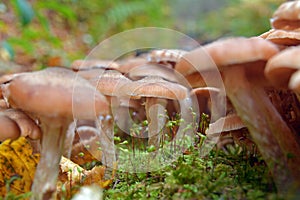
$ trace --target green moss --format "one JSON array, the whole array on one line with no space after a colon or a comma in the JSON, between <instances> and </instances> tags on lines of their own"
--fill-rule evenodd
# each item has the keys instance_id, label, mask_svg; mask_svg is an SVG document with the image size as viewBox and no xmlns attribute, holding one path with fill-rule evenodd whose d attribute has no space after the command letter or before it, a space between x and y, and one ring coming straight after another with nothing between
<instances>
[{"instance_id":1,"label":"green moss","mask_svg":"<svg viewBox=\"0 0 300 200\"><path fill-rule=\"evenodd\" d=\"M113 189L109 189L104 192L106 199L196 199L275 199L280 199L276 193L276 189L268 171L264 163L260 157L248 158L246 152L241 151L237 151L232 154L226 154L222 152L214 150L206 157L200 158L197 150L192 148L190 154L181 156L177 161L159 171L148 173L131 174L124 172L119 172L118 177ZM256 161L251 161L252 158Z\"/></svg>"}]
</instances>

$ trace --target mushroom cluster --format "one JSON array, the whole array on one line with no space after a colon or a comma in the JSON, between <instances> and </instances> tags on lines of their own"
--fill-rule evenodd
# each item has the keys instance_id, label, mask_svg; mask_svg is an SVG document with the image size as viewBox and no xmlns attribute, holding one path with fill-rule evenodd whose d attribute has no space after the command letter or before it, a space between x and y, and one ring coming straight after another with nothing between
<instances>
[{"instance_id":1,"label":"mushroom cluster","mask_svg":"<svg viewBox=\"0 0 300 200\"><path fill-rule=\"evenodd\" d=\"M118 126L120 131L128 133L134 121L148 121L148 126L145 132L148 146L153 146L155 150L160 149L162 133L166 124L166 118L170 119L180 113L184 120L190 116L186 111L192 109L198 123L202 113L209 114L211 124L205 133L208 141L229 133L237 144L245 145L248 150L254 153L258 151L262 155L272 174L278 190L284 193L293 190L299 193L300 177L300 62L299 1L285 2L276 10L271 20L272 29L262 35L250 38L242 37L223 38L189 51L175 49L153 50L148 53L135 57L123 58L114 62L105 60L75 60L70 68L53 67L38 71L5 75L0 77L1 91L0 127L1 131L0 141L25 136L36 144L35 140L41 140L36 149L41 155L32 187L33 199L51 199L55 192L60 160L63 154L82 165L84 161L77 156L86 146L90 146L90 153L108 167L113 167L118 157L114 142L114 126ZM246 139L241 130L250 134ZM100 143L101 151L97 151Z\"/></svg>"},{"instance_id":2,"label":"mushroom cluster","mask_svg":"<svg viewBox=\"0 0 300 200\"><path fill-rule=\"evenodd\" d=\"M300 157L299 112L299 92L298 88L299 78L298 72L299 68L299 42L298 38L299 30L299 1L285 2L276 10L271 21L272 29L269 31L257 37L246 38L242 37L226 38L218 40L183 55L175 67L176 70L184 74L187 78L192 76L199 77L199 71L201 75L208 74L217 67L221 75L226 91L226 95L232 105L236 113L247 128L253 141L257 146L264 159L272 172L275 182L279 190L283 193L293 191L299 192L300 168L299 169ZM216 126L220 119L226 122L222 115L217 115L216 122L212 123L206 133L209 138L215 135ZM194 87L202 82L190 82ZM220 132L227 132L226 124Z\"/></svg>"}]
</instances>

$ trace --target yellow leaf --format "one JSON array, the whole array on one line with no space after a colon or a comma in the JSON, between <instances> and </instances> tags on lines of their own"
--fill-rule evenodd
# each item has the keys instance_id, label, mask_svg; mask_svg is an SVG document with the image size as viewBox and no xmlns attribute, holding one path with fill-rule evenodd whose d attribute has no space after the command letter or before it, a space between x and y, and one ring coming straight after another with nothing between
<instances>
[{"instance_id":1,"label":"yellow leaf","mask_svg":"<svg viewBox=\"0 0 300 200\"><path fill-rule=\"evenodd\" d=\"M23 137L21 137L14 141L8 140L4 141L0 146L0 167L1 173L0 178L0 188L1 196L5 196L7 192L5 186L5 182L10 180L14 177L19 177L10 183L9 188L12 193L16 194L20 194L25 193L30 191L36 167L39 159L37 155L32 155L32 149L30 143Z\"/></svg>"}]
</instances>

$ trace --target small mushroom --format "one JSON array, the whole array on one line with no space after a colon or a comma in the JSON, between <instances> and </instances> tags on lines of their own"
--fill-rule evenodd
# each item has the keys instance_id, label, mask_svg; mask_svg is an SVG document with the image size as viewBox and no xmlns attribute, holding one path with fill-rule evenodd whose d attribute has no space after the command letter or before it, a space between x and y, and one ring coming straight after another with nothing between
<instances>
[{"instance_id":1,"label":"small mushroom","mask_svg":"<svg viewBox=\"0 0 300 200\"><path fill-rule=\"evenodd\" d=\"M218 88L212 87L201 87L193 89L192 88L191 95L192 96L194 96L194 94L197 98L197 104L199 107L199 112L211 115L211 120L209 120L213 122L217 119L221 117L221 114L220 107L224 107L226 105L222 105L218 100L219 99L218 96L220 95L220 91ZM214 104L214 106L211 105Z\"/></svg>"},{"instance_id":2,"label":"small mushroom","mask_svg":"<svg viewBox=\"0 0 300 200\"><path fill-rule=\"evenodd\" d=\"M300 14L299 16L300 10L300 1L289 1L281 4L273 14L271 21L271 24L273 28L278 29L291 30L295 29L300 28L300 24L299 26L300 20Z\"/></svg>"},{"instance_id":3,"label":"small mushroom","mask_svg":"<svg viewBox=\"0 0 300 200\"><path fill-rule=\"evenodd\" d=\"M7 139L12 139L12 140L16 139L20 136L21 132L21 131L17 123L13 120L4 114L2 113L0 113L0 142L2 142Z\"/></svg>"},{"instance_id":4,"label":"small mushroom","mask_svg":"<svg viewBox=\"0 0 300 200\"><path fill-rule=\"evenodd\" d=\"M99 137L98 130L95 125L91 126L92 125L82 125L78 126L77 124L76 132L76 136L79 137L73 144L72 149L71 155L70 159L74 162L80 165L90 162L91 162L96 159L101 160L102 155L102 151L100 149L101 145L99 143L100 139Z\"/></svg>"},{"instance_id":5,"label":"small mushroom","mask_svg":"<svg viewBox=\"0 0 300 200\"><path fill-rule=\"evenodd\" d=\"M272 30L259 37L261 37L266 39L278 45L281 49L281 50L289 46L295 46L300 44L300 31L299 29L290 31L273 29Z\"/></svg>"},{"instance_id":6,"label":"small mushroom","mask_svg":"<svg viewBox=\"0 0 300 200\"><path fill-rule=\"evenodd\" d=\"M219 71L215 63L210 56L205 48L199 47L183 55L180 59L175 66L175 70L179 73L183 75L188 83L192 88L207 87L213 87L221 89L221 93L224 93L224 87L222 79L222 72ZM201 59L201 63L197 62ZM223 102L225 99L223 97Z\"/></svg>"},{"instance_id":7,"label":"small mushroom","mask_svg":"<svg viewBox=\"0 0 300 200\"><path fill-rule=\"evenodd\" d=\"M231 114L217 120L216 122L210 124L208 130L207 128L206 135L209 136L213 136L218 135L223 132L226 132L241 129L246 127L239 116L235 114Z\"/></svg>"},{"instance_id":8,"label":"small mushroom","mask_svg":"<svg viewBox=\"0 0 300 200\"><path fill-rule=\"evenodd\" d=\"M274 86L284 88L288 88L289 81L292 74L298 70L300 69L300 47L290 47L273 56L273 57L269 59L267 63L265 68L264 73L266 77Z\"/></svg>"},{"instance_id":9,"label":"small mushroom","mask_svg":"<svg viewBox=\"0 0 300 200\"><path fill-rule=\"evenodd\" d=\"M224 147L229 143L233 142L233 141L242 146L245 146L249 151L254 153L254 148L255 144L248 138L243 137L243 131L246 127L238 115L234 114L229 114L228 116L222 117L213 123L210 124L208 129L206 131L207 141L214 140L218 140L217 145L219 149L224 149L225 151Z\"/></svg>"},{"instance_id":10,"label":"small mushroom","mask_svg":"<svg viewBox=\"0 0 300 200\"><path fill-rule=\"evenodd\" d=\"M41 137L42 133L39 126L35 123L33 119L32 119L26 114L22 111L18 109L7 109L2 111L3 113L4 114L16 122L20 128L21 134L20 136L27 137L34 140L42 138Z\"/></svg>"},{"instance_id":11,"label":"small mushroom","mask_svg":"<svg viewBox=\"0 0 300 200\"><path fill-rule=\"evenodd\" d=\"M124 127L126 121L130 120L128 109L128 107L120 106L120 99L118 95L118 91L120 87L132 81L121 74L121 73L115 70L106 70L96 78L91 79L89 81L100 93L104 95L110 103L110 111L113 116L114 117L106 118L106 125L102 127L102 134L100 142L102 147L103 155L103 160L107 166L113 167L113 162L115 162L115 158L113 158L114 152L114 134L113 130L114 124L114 120L118 126L123 130L127 132L128 127ZM106 158L107 154L110 157Z\"/></svg>"},{"instance_id":12,"label":"small mushroom","mask_svg":"<svg viewBox=\"0 0 300 200\"><path fill-rule=\"evenodd\" d=\"M160 64L148 63L149 64L142 65L134 68L130 71L128 73L129 78L133 80L138 80L147 76L152 75L150 76L155 76L163 78L166 80L174 82L178 82L178 77L174 71L174 70L167 67L165 67Z\"/></svg>"},{"instance_id":13,"label":"small mushroom","mask_svg":"<svg viewBox=\"0 0 300 200\"><path fill-rule=\"evenodd\" d=\"M93 119L98 115L104 115L109 113L108 105L105 97L96 91L94 87L89 84L85 79L78 77L73 71L62 68L47 68L47 69L35 72L25 73L16 77L2 87L5 97L13 108L18 108L31 115L34 119L38 119L42 130L41 153L41 157L36 170L34 181L32 187L32 199L51 199L56 188L56 184L59 168L59 164L62 154L67 127L73 119L73 115L77 119ZM95 97L89 99L90 96Z\"/></svg>"},{"instance_id":14,"label":"small mushroom","mask_svg":"<svg viewBox=\"0 0 300 200\"><path fill-rule=\"evenodd\" d=\"M121 95L125 95L131 98L136 99L145 98L145 105L146 115L148 122L148 144L149 146L153 145L154 147L158 148L160 142L160 138L159 134L165 123L165 110L167 103L167 99L175 100L180 101L185 99L188 97L187 88L179 84L170 82L158 77L149 76L142 79L126 84L120 88Z\"/></svg>"},{"instance_id":15,"label":"small mushroom","mask_svg":"<svg viewBox=\"0 0 300 200\"><path fill-rule=\"evenodd\" d=\"M183 55L187 53L188 52L183 50L177 49L156 49L158 50L153 50L148 54L147 58L149 62L158 63L170 63L171 65L175 65Z\"/></svg>"}]
</instances>

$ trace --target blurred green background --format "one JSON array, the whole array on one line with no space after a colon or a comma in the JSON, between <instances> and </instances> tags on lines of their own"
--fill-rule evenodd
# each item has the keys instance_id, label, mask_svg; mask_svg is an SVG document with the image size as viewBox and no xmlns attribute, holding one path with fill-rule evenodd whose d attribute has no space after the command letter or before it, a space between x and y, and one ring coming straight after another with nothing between
<instances>
[{"instance_id":1,"label":"blurred green background","mask_svg":"<svg viewBox=\"0 0 300 200\"><path fill-rule=\"evenodd\" d=\"M253 36L258 35L270 29L269 19L276 8L284 1L280 0L208 0L150 0L146 1L134 0L84 0L45 0L41 1L35 0L1 0L0 5L0 40L1 44L0 57L1 61L12 61L31 70L39 69L48 66L69 66L74 59L81 59L100 42L112 35L126 30L138 27L163 27L177 30L197 40L200 44L209 42L224 36Z\"/></svg>"}]
</instances>

